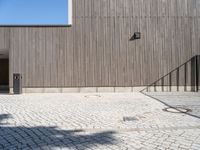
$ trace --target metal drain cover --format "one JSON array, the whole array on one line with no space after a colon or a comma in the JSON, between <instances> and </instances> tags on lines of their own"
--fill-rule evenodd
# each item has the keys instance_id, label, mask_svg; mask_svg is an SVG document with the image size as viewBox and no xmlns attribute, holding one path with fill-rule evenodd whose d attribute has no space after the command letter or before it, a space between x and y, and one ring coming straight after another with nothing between
<instances>
[{"instance_id":1,"label":"metal drain cover","mask_svg":"<svg viewBox=\"0 0 200 150\"><path fill-rule=\"evenodd\" d=\"M163 109L163 111L174 113L184 113L191 112L191 110L186 108L178 107L171 107Z\"/></svg>"},{"instance_id":2,"label":"metal drain cover","mask_svg":"<svg viewBox=\"0 0 200 150\"><path fill-rule=\"evenodd\" d=\"M123 117L123 121L126 122L130 122L137 121L139 120L135 117Z\"/></svg>"},{"instance_id":3,"label":"metal drain cover","mask_svg":"<svg viewBox=\"0 0 200 150\"><path fill-rule=\"evenodd\" d=\"M83 97L87 98L100 98L102 96L98 95L87 95Z\"/></svg>"}]
</instances>

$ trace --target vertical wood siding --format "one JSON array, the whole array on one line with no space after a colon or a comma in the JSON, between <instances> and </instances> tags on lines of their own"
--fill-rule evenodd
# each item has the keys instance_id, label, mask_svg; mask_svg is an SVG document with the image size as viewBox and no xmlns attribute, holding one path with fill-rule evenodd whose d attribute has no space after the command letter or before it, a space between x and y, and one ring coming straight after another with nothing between
<instances>
[{"instance_id":1,"label":"vertical wood siding","mask_svg":"<svg viewBox=\"0 0 200 150\"><path fill-rule=\"evenodd\" d=\"M9 29L4 27L0 27L0 49L9 49L9 44L10 38L9 40L10 35L8 34L10 34Z\"/></svg>"},{"instance_id":2,"label":"vertical wood siding","mask_svg":"<svg viewBox=\"0 0 200 150\"><path fill-rule=\"evenodd\" d=\"M109 86L141 86L146 85L154 81L186 61L193 56L200 53L200 0L73 0L73 23L72 27L20 27L10 28L10 68L10 76L14 72L19 72L23 74L23 81L24 87L76 87ZM0 27L0 45L7 45L9 39L5 40L6 29ZM138 31L142 33L142 38L139 40L129 41L133 34ZM12 75L10 81L12 87Z\"/></svg>"}]
</instances>

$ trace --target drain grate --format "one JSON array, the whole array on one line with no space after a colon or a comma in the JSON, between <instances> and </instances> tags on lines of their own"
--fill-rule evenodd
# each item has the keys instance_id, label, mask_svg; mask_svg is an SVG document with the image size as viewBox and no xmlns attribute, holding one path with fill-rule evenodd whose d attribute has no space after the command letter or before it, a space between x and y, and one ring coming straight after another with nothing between
<instances>
[{"instance_id":1,"label":"drain grate","mask_svg":"<svg viewBox=\"0 0 200 150\"><path fill-rule=\"evenodd\" d=\"M163 111L174 113L184 113L191 112L191 110L186 108L178 107L171 107L163 109Z\"/></svg>"},{"instance_id":2,"label":"drain grate","mask_svg":"<svg viewBox=\"0 0 200 150\"><path fill-rule=\"evenodd\" d=\"M87 98L100 98L102 96L98 95L87 95L83 97Z\"/></svg>"},{"instance_id":3,"label":"drain grate","mask_svg":"<svg viewBox=\"0 0 200 150\"><path fill-rule=\"evenodd\" d=\"M137 121L139 120L135 117L123 117L123 121L126 122L130 122Z\"/></svg>"}]
</instances>

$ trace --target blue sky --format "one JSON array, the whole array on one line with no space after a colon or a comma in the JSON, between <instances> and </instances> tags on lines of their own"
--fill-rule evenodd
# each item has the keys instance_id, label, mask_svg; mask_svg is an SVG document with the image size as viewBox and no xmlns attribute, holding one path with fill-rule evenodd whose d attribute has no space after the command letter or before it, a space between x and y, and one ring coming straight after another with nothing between
<instances>
[{"instance_id":1,"label":"blue sky","mask_svg":"<svg viewBox=\"0 0 200 150\"><path fill-rule=\"evenodd\" d=\"M67 14L67 0L0 0L0 25L67 25L67 19L68 21Z\"/></svg>"}]
</instances>

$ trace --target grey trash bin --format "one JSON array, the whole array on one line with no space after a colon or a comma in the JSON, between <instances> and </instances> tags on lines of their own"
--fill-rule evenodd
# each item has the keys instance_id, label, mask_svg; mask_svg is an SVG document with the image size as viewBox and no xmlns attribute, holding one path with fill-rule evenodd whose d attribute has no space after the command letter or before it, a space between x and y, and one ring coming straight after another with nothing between
<instances>
[{"instance_id":1,"label":"grey trash bin","mask_svg":"<svg viewBox=\"0 0 200 150\"><path fill-rule=\"evenodd\" d=\"M14 94L22 94L22 78L21 74L17 73L14 73L13 76L13 90Z\"/></svg>"}]
</instances>

